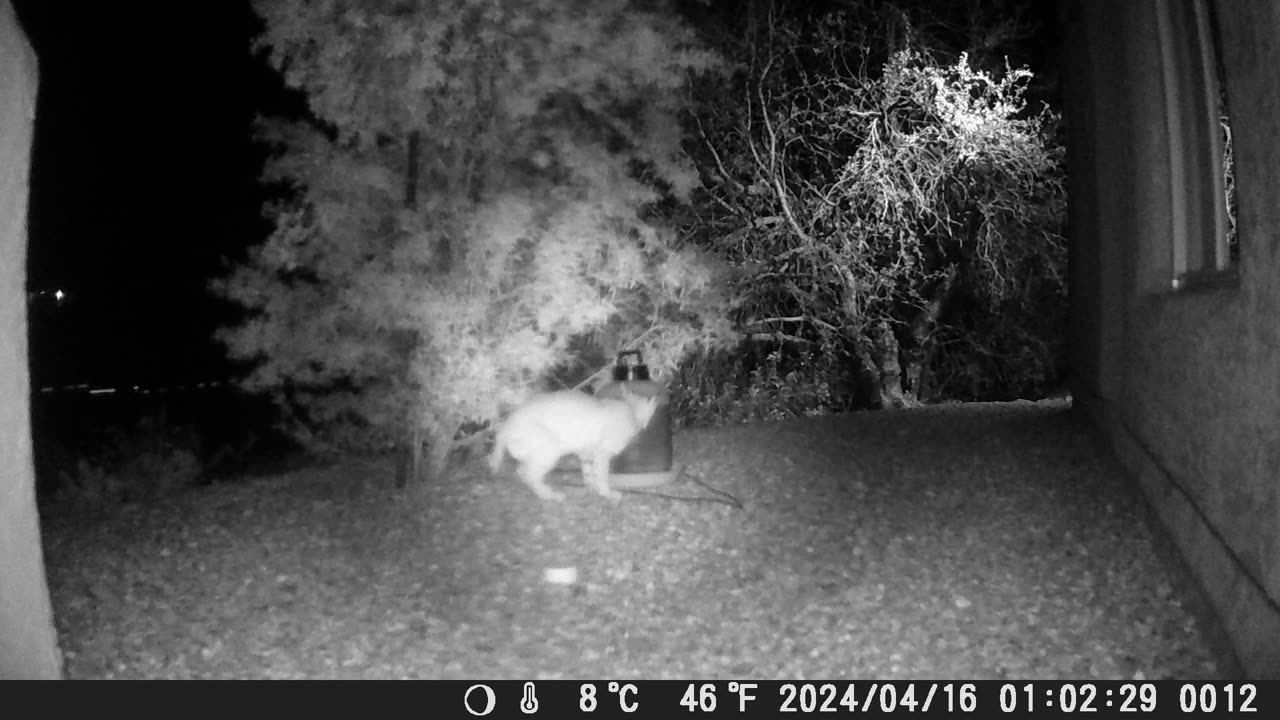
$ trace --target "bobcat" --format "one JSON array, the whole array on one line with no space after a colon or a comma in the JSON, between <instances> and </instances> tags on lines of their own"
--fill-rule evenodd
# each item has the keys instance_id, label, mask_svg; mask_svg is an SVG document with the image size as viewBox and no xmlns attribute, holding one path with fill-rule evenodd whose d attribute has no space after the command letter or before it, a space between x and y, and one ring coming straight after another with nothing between
<instances>
[{"instance_id":1,"label":"bobcat","mask_svg":"<svg viewBox=\"0 0 1280 720\"><path fill-rule=\"evenodd\" d=\"M584 481L600 495L616 501L621 494L609 486L609 464L650 421L658 404L657 397L643 398L624 390L622 398L600 398L575 391L563 391L537 394L511 413L496 433L495 442L490 458L490 468L495 474L501 466L505 453L509 453L519 464L519 476L526 485L543 500L563 500L564 494L547 486L545 478L563 456L573 454L581 460Z\"/></svg>"}]
</instances>

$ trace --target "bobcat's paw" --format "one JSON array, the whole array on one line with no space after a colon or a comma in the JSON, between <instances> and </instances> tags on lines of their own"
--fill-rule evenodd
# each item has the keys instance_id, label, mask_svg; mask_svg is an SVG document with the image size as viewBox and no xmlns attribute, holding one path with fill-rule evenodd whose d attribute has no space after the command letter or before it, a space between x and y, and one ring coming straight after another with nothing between
<instances>
[{"instance_id":1,"label":"bobcat's paw","mask_svg":"<svg viewBox=\"0 0 1280 720\"><path fill-rule=\"evenodd\" d=\"M553 489L544 483L540 484L536 483L526 483L527 488L531 491L540 499L546 501L561 501L565 499L564 493Z\"/></svg>"},{"instance_id":2,"label":"bobcat's paw","mask_svg":"<svg viewBox=\"0 0 1280 720\"><path fill-rule=\"evenodd\" d=\"M622 492L607 486L597 488L597 492L603 497L617 503L622 497Z\"/></svg>"}]
</instances>

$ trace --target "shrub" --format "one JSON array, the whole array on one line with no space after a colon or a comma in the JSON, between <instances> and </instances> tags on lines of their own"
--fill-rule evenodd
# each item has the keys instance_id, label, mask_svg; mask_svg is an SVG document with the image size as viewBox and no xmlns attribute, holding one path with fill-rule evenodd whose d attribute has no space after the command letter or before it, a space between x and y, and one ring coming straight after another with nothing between
<instances>
[{"instance_id":1,"label":"shrub","mask_svg":"<svg viewBox=\"0 0 1280 720\"><path fill-rule=\"evenodd\" d=\"M54 497L55 503L98 509L129 502L138 502L164 496L191 487L201 481L203 474L198 435L190 428L170 426L157 416L147 415L131 427L105 429L71 467L60 470Z\"/></svg>"}]
</instances>

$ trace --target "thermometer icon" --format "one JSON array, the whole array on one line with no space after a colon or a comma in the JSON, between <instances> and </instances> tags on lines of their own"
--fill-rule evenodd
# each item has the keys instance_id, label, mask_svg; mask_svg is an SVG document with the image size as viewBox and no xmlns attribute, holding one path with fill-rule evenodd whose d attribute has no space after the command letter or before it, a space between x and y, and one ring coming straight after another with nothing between
<instances>
[{"instance_id":1,"label":"thermometer icon","mask_svg":"<svg viewBox=\"0 0 1280 720\"><path fill-rule=\"evenodd\" d=\"M535 696L534 684L531 681L524 684L523 696L520 705L520 711L526 714L531 714L536 712L538 708L538 702Z\"/></svg>"}]
</instances>

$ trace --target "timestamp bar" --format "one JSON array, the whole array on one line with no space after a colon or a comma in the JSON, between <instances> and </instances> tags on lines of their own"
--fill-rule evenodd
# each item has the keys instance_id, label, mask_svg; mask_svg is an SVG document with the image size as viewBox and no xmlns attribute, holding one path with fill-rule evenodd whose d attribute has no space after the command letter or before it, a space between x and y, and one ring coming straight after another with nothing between
<instances>
[{"instance_id":1,"label":"timestamp bar","mask_svg":"<svg viewBox=\"0 0 1280 720\"><path fill-rule=\"evenodd\" d=\"M76 684L74 692L59 692L60 684L12 682L0 683L0 690L12 707L36 707L50 717L86 715L104 707L127 707L138 718L169 716L173 707L195 707L207 716L239 715L252 708L287 707L301 715L363 716L372 708L410 708L433 718L610 718L725 717L770 718L794 716L918 715L1033 716L1080 715L1107 717L1163 714L1280 717L1280 682L1237 683L1188 681L875 681L871 680L791 681L742 680L690 681L602 680L586 681L442 681L345 683L326 681L271 683L168 683L144 686L126 683Z\"/></svg>"},{"instance_id":2,"label":"timestamp bar","mask_svg":"<svg viewBox=\"0 0 1280 720\"><path fill-rule=\"evenodd\" d=\"M722 681L566 681L470 683L456 688L467 696L464 706L472 717L514 718L531 716L612 718L619 717L774 717L796 715L914 715L963 714L1128 716L1161 713L1275 716L1277 683L1069 681L774 681L752 680Z\"/></svg>"}]
</instances>

